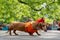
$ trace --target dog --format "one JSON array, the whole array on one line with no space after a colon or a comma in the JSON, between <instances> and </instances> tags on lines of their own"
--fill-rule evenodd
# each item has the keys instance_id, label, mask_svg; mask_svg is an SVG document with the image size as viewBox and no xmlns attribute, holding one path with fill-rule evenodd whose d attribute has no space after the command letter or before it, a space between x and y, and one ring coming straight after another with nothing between
<instances>
[{"instance_id":1,"label":"dog","mask_svg":"<svg viewBox=\"0 0 60 40\"><path fill-rule=\"evenodd\" d=\"M33 36L33 33L37 33L35 34L40 35L38 32L38 30L42 29L43 30L46 32L47 30L45 26L45 24L41 23L37 23L34 21L32 22L25 22L27 23L21 22L14 22L9 25L9 27L8 31L10 35L12 35L11 32L13 29L13 33L16 35L18 35L16 32L16 30L25 32L29 33L29 35Z\"/></svg>"}]
</instances>

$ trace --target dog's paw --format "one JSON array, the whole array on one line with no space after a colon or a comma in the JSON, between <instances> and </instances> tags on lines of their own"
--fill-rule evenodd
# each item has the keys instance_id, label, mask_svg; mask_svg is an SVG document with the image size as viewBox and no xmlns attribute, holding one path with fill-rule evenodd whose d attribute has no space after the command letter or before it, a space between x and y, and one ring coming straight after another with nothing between
<instances>
[{"instance_id":1,"label":"dog's paw","mask_svg":"<svg viewBox=\"0 0 60 40\"><path fill-rule=\"evenodd\" d=\"M41 34L38 34L38 36L41 36Z\"/></svg>"},{"instance_id":2,"label":"dog's paw","mask_svg":"<svg viewBox=\"0 0 60 40\"><path fill-rule=\"evenodd\" d=\"M31 35L29 36L33 36L35 35Z\"/></svg>"},{"instance_id":3,"label":"dog's paw","mask_svg":"<svg viewBox=\"0 0 60 40\"><path fill-rule=\"evenodd\" d=\"M14 34L17 35L19 34Z\"/></svg>"}]
</instances>

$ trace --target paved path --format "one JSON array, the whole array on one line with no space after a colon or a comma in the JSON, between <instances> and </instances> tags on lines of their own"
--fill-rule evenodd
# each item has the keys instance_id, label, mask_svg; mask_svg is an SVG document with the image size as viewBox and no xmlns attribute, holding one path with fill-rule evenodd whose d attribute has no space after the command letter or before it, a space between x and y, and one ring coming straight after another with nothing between
<instances>
[{"instance_id":1,"label":"paved path","mask_svg":"<svg viewBox=\"0 0 60 40\"><path fill-rule=\"evenodd\" d=\"M52 30L51 31L45 32L42 31L38 33L41 33L41 36L37 36L34 32L34 36L29 36L28 33L20 32L17 31L17 32L19 35L20 36L15 36L12 32L13 36L11 36L7 33L5 32L7 31L0 31L0 40L60 40L60 31L58 31L54 30L56 31Z\"/></svg>"}]
</instances>

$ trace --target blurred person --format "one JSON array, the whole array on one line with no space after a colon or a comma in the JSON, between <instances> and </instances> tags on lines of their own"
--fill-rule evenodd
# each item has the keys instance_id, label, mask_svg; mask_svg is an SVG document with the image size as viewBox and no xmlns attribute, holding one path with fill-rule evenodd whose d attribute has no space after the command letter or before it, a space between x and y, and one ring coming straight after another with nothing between
<instances>
[{"instance_id":1,"label":"blurred person","mask_svg":"<svg viewBox=\"0 0 60 40\"><path fill-rule=\"evenodd\" d=\"M52 30L57 30L58 26L58 24L57 20L54 20L52 26Z\"/></svg>"},{"instance_id":2,"label":"blurred person","mask_svg":"<svg viewBox=\"0 0 60 40\"><path fill-rule=\"evenodd\" d=\"M47 25L47 30L52 30L52 24L47 23L47 24L46 27Z\"/></svg>"},{"instance_id":3,"label":"blurred person","mask_svg":"<svg viewBox=\"0 0 60 40\"><path fill-rule=\"evenodd\" d=\"M58 26L57 30L60 30L60 21L58 21Z\"/></svg>"}]
</instances>

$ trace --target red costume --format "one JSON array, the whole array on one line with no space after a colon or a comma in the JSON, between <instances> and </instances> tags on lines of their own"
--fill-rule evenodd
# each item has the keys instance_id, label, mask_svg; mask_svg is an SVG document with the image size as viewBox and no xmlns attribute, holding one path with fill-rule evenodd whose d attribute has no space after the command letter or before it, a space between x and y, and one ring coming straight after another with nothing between
<instances>
[{"instance_id":1,"label":"red costume","mask_svg":"<svg viewBox=\"0 0 60 40\"><path fill-rule=\"evenodd\" d=\"M34 30L34 28L33 28L31 23L29 22L27 23L26 24L25 31L29 33L33 33L32 34L38 30Z\"/></svg>"},{"instance_id":2,"label":"red costume","mask_svg":"<svg viewBox=\"0 0 60 40\"><path fill-rule=\"evenodd\" d=\"M40 23L40 22L44 23L46 21L42 18L35 21L38 23Z\"/></svg>"},{"instance_id":3,"label":"red costume","mask_svg":"<svg viewBox=\"0 0 60 40\"><path fill-rule=\"evenodd\" d=\"M27 22L25 27L25 31L29 33L33 33L37 31L38 30L34 30L34 28L32 26L31 22ZM39 23L40 22L44 23L44 19L42 18L43 19L39 19L35 22Z\"/></svg>"}]
</instances>

